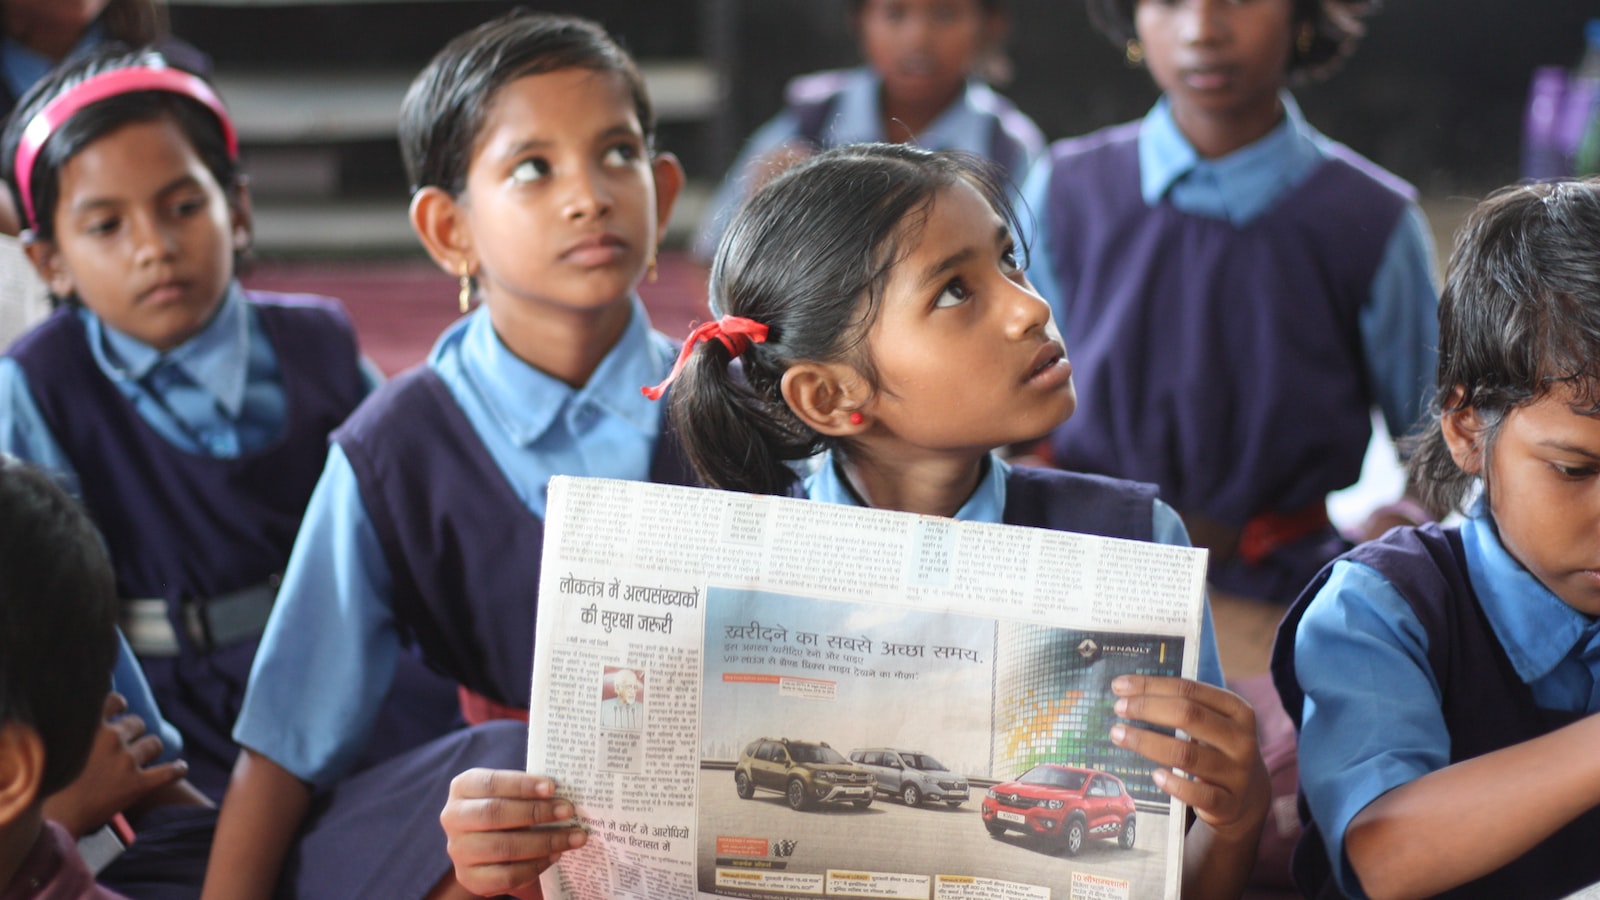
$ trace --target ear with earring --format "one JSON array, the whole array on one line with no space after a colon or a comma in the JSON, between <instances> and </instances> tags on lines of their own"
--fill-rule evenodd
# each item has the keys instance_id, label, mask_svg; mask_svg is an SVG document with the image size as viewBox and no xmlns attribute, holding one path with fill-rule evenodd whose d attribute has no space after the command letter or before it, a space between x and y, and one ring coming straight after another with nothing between
<instances>
[{"instance_id":1,"label":"ear with earring","mask_svg":"<svg viewBox=\"0 0 1600 900\"><path fill-rule=\"evenodd\" d=\"M864 417L862 413L858 411L851 411L848 416L848 420L851 425L861 425L864 421Z\"/></svg>"},{"instance_id":2,"label":"ear with earring","mask_svg":"<svg viewBox=\"0 0 1600 900\"><path fill-rule=\"evenodd\" d=\"M460 275L458 300L460 313L464 315L469 311L472 297L472 277L469 263L462 261L460 268Z\"/></svg>"},{"instance_id":3,"label":"ear with earring","mask_svg":"<svg viewBox=\"0 0 1600 900\"><path fill-rule=\"evenodd\" d=\"M1304 22L1297 28L1296 39L1296 49L1300 57L1308 57L1313 48L1316 36L1316 27L1310 22Z\"/></svg>"},{"instance_id":4,"label":"ear with earring","mask_svg":"<svg viewBox=\"0 0 1600 900\"><path fill-rule=\"evenodd\" d=\"M647 260L646 275L646 280L650 283L655 283L658 278L658 259L657 252L652 250Z\"/></svg>"},{"instance_id":5,"label":"ear with earring","mask_svg":"<svg viewBox=\"0 0 1600 900\"><path fill-rule=\"evenodd\" d=\"M1136 38L1129 38L1125 45L1125 62L1131 68L1137 68L1144 64L1145 52L1141 41Z\"/></svg>"}]
</instances>

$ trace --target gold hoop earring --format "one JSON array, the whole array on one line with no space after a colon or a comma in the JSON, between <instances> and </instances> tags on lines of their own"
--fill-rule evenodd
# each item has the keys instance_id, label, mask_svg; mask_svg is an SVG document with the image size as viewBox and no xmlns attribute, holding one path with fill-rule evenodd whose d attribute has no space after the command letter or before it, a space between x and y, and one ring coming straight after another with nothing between
<instances>
[{"instance_id":1,"label":"gold hoop earring","mask_svg":"<svg viewBox=\"0 0 1600 900\"><path fill-rule=\"evenodd\" d=\"M1309 56L1313 48L1316 35L1316 29L1310 22L1302 23L1298 31L1296 39L1296 49L1301 57Z\"/></svg>"},{"instance_id":2,"label":"gold hoop earring","mask_svg":"<svg viewBox=\"0 0 1600 900\"><path fill-rule=\"evenodd\" d=\"M1142 42L1135 38L1127 41L1125 47L1125 60L1127 65L1132 68L1136 68L1142 65L1145 59L1145 54Z\"/></svg>"},{"instance_id":3,"label":"gold hoop earring","mask_svg":"<svg viewBox=\"0 0 1600 900\"><path fill-rule=\"evenodd\" d=\"M472 293L472 277L470 273L468 264L463 263L461 269L458 300L460 313L464 315L469 311Z\"/></svg>"},{"instance_id":4,"label":"gold hoop earring","mask_svg":"<svg viewBox=\"0 0 1600 900\"><path fill-rule=\"evenodd\" d=\"M656 252L652 252L647 260L646 279L649 283L655 283L658 278L658 260Z\"/></svg>"}]
</instances>

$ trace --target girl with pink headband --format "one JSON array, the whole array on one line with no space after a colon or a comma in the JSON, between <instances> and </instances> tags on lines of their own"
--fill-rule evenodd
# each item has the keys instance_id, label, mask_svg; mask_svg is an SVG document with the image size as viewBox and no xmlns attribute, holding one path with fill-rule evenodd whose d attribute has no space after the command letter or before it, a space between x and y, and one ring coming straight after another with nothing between
<instances>
[{"instance_id":1,"label":"girl with pink headband","mask_svg":"<svg viewBox=\"0 0 1600 900\"><path fill-rule=\"evenodd\" d=\"M84 502L103 534L117 575L121 621L164 716L181 733L192 782L213 798L220 797L238 752L231 735L252 661L308 498L325 458L328 435L374 387L343 309L330 298L245 291L235 280L235 259L250 240L250 206L237 164L237 138L225 107L209 85L154 52L108 47L52 73L26 94L0 140L0 167L25 222L25 249L59 308L0 357L0 450L43 466ZM413 662L419 693L433 688L436 702L393 714L392 741L417 743L444 731L453 719L452 692Z\"/></svg>"}]
</instances>

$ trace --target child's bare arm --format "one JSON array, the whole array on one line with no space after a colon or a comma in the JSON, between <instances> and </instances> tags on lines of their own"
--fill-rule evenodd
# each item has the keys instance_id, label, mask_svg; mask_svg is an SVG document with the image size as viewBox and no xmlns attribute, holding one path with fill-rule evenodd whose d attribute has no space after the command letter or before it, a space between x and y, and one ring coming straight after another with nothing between
<instances>
[{"instance_id":1,"label":"child's bare arm","mask_svg":"<svg viewBox=\"0 0 1600 900\"><path fill-rule=\"evenodd\" d=\"M220 811L201 900L269 900L274 894L282 865L310 804L311 790L305 783L270 759L247 748L242 748Z\"/></svg>"},{"instance_id":2,"label":"child's bare arm","mask_svg":"<svg viewBox=\"0 0 1600 900\"><path fill-rule=\"evenodd\" d=\"M1600 716L1591 715L1573 724L1529 741L1436 770L1382 794L1353 817L1344 835L1345 852L1368 896L1375 898L1430 896L1500 869L1600 802L1600 758L1593 750L1600 741ZM1496 804L1493 815L1485 815L1485 796L1538 797L1537 803Z\"/></svg>"},{"instance_id":3,"label":"child's bare arm","mask_svg":"<svg viewBox=\"0 0 1600 900\"><path fill-rule=\"evenodd\" d=\"M1189 735L1188 741L1120 723L1112 729L1112 741L1165 767L1154 774L1157 785L1192 807L1198 817L1186 838L1182 894L1187 898L1238 898L1251 870L1270 801L1269 777L1258 747L1254 711L1245 700L1221 688L1187 679L1132 675L1118 677L1113 683L1119 716L1161 727L1181 729ZM1170 771L1181 768L1187 778Z\"/></svg>"},{"instance_id":4,"label":"child's bare arm","mask_svg":"<svg viewBox=\"0 0 1600 900\"><path fill-rule=\"evenodd\" d=\"M137 716L123 716L128 704L121 695L113 692L106 696L99 725L85 769L72 783L47 799L44 807L46 817L58 822L77 838L106 823L113 815L136 807L160 789L179 781L187 773L187 764L181 760L153 765L162 752L162 740L155 734L147 733L145 723ZM207 802L196 792L190 791L181 795L191 802Z\"/></svg>"},{"instance_id":5,"label":"child's bare arm","mask_svg":"<svg viewBox=\"0 0 1600 900\"><path fill-rule=\"evenodd\" d=\"M541 827L571 819L574 811L569 801L554 799L555 784L551 779L522 772L474 768L454 777L440 820L447 836L447 847L459 883L473 893L485 896L508 894L519 897L536 897L538 875L559 858L562 851L584 846L588 835L580 828Z\"/></svg>"}]
</instances>

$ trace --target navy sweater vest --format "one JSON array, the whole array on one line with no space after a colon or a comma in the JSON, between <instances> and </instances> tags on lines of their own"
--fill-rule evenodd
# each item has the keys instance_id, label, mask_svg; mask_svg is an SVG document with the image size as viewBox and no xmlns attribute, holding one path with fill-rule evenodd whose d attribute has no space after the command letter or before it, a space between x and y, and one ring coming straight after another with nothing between
<instances>
[{"instance_id":1,"label":"navy sweater vest","mask_svg":"<svg viewBox=\"0 0 1600 900\"><path fill-rule=\"evenodd\" d=\"M1031 526L1117 538L1150 541L1153 535L1153 507L1157 491L1153 485L1059 470L1016 466L1011 469L1007 482L1007 497L1002 519L1005 524Z\"/></svg>"},{"instance_id":2,"label":"navy sweater vest","mask_svg":"<svg viewBox=\"0 0 1600 900\"><path fill-rule=\"evenodd\" d=\"M1297 511L1357 479L1369 435L1373 395L1367 384L1358 317L1387 244L1409 196L1408 186L1343 149L1254 221L1242 226L1181 212L1165 200L1151 207L1141 198L1136 121L1053 146L1048 207L1051 260L1063 297L1053 299L1077 374L1078 410L1051 438L1057 465L1153 483L1177 510L1237 527L1264 510Z\"/></svg>"},{"instance_id":3,"label":"navy sweater vest","mask_svg":"<svg viewBox=\"0 0 1600 900\"><path fill-rule=\"evenodd\" d=\"M373 396L334 436L349 459L392 576L394 613L403 630L417 641L430 665L472 691L500 704L528 708L544 522L522 503L435 371L423 366L401 375ZM649 478L656 483L689 485L696 483L675 438L665 431L657 442Z\"/></svg>"},{"instance_id":4,"label":"navy sweater vest","mask_svg":"<svg viewBox=\"0 0 1600 900\"><path fill-rule=\"evenodd\" d=\"M1429 525L1414 529L1398 529L1345 555L1341 558L1368 565L1392 583L1419 618L1427 638L1429 664L1442 693L1442 710L1450 735L1452 764L1533 739L1577 720L1581 714L1540 709L1496 637L1468 579L1465 557L1458 530ZM1600 879L1600 810L1591 810L1516 860L1489 875L1441 895L1452 898L1552 898L1564 896ZM1305 699L1294 673L1294 635L1307 607L1329 577L1331 564L1307 587L1280 625L1272 661L1273 679L1290 717L1299 727ZM1338 897L1323 839L1301 795L1300 814L1304 830L1292 862L1297 885L1307 897ZM1494 814L1491 798L1486 798L1485 814ZM1516 803L1514 798L1492 798Z\"/></svg>"},{"instance_id":5,"label":"navy sweater vest","mask_svg":"<svg viewBox=\"0 0 1600 900\"><path fill-rule=\"evenodd\" d=\"M26 374L36 406L79 475L83 500L106 540L123 597L164 597L170 601L204 599L263 582L284 569L307 502L325 462L328 435L358 405L366 392L353 330L340 307L324 298L247 292L277 357L287 401L288 421L282 438L267 448L231 460L178 450L147 424L135 408L95 364L80 318L65 308L17 342L10 354ZM193 653L175 601L168 604L184 652Z\"/></svg>"}]
</instances>

